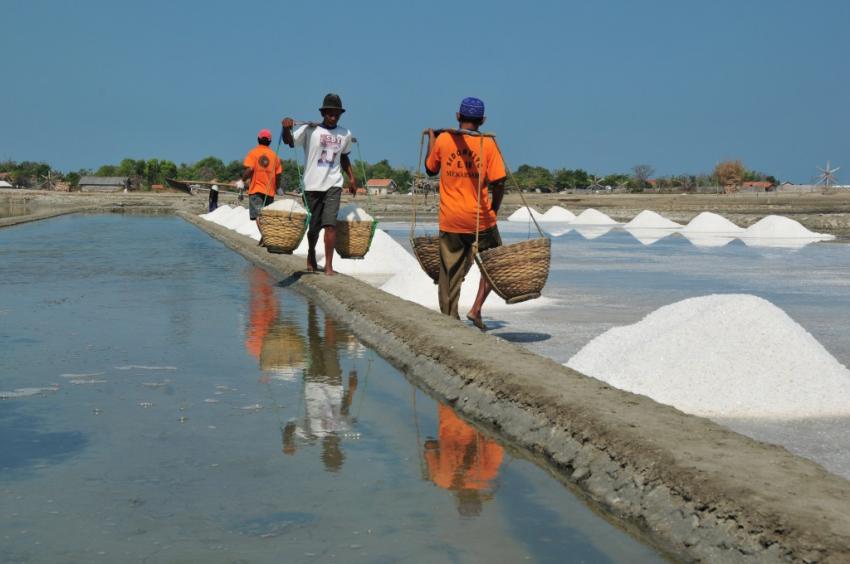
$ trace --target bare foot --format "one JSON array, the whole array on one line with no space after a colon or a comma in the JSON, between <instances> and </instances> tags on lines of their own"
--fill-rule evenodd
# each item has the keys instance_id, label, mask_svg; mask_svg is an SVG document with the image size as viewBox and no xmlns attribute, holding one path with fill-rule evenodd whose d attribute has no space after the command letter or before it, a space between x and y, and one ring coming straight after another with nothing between
<instances>
[{"instance_id":1,"label":"bare foot","mask_svg":"<svg viewBox=\"0 0 850 564\"><path fill-rule=\"evenodd\" d=\"M467 319L472 322L473 325L482 331L485 331L489 328L484 324L480 314L476 315L469 313L467 315Z\"/></svg>"},{"instance_id":2,"label":"bare foot","mask_svg":"<svg viewBox=\"0 0 850 564\"><path fill-rule=\"evenodd\" d=\"M318 269L317 260L316 262L315 252L308 252L307 261L307 272L316 272Z\"/></svg>"},{"instance_id":3,"label":"bare foot","mask_svg":"<svg viewBox=\"0 0 850 564\"><path fill-rule=\"evenodd\" d=\"M324 271L327 276L333 276L337 274L338 273L331 268L326 267Z\"/></svg>"}]
</instances>

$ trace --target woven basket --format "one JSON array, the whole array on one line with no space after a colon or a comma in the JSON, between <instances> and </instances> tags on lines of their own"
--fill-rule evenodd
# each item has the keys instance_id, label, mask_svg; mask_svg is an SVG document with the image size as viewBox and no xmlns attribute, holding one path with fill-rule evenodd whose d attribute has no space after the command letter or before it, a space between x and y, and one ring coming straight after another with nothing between
<instances>
[{"instance_id":1,"label":"woven basket","mask_svg":"<svg viewBox=\"0 0 850 564\"><path fill-rule=\"evenodd\" d=\"M551 254L551 242L549 238L542 237L508 245L494 248L478 253L475 258L482 273L492 286L494 291L510 305L539 297L548 277Z\"/></svg>"},{"instance_id":2,"label":"woven basket","mask_svg":"<svg viewBox=\"0 0 850 564\"><path fill-rule=\"evenodd\" d=\"M270 253L290 254L298 247L306 231L307 219L306 213L262 209L259 215L257 222L262 238L263 244Z\"/></svg>"},{"instance_id":3,"label":"woven basket","mask_svg":"<svg viewBox=\"0 0 850 564\"><path fill-rule=\"evenodd\" d=\"M306 344L303 336L299 334L297 328L291 325L274 325L264 338L260 354L260 367L264 370L272 370L291 369L296 370L305 366L305 354Z\"/></svg>"},{"instance_id":4,"label":"woven basket","mask_svg":"<svg viewBox=\"0 0 850 564\"><path fill-rule=\"evenodd\" d=\"M370 221L337 221L336 228L336 240L335 249L340 256L345 259L359 259L364 257L369 250L377 221L368 220Z\"/></svg>"},{"instance_id":5,"label":"woven basket","mask_svg":"<svg viewBox=\"0 0 850 564\"><path fill-rule=\"evenodd\" d=\"M411 239L411 245L415 255L423 271L433 280L434 284L438 284L439 279L440 261L439 236L419 236ZM465 277L472 265L472 261L468 261L465 266L464 277Z\"/></svg>"}]
</instances>

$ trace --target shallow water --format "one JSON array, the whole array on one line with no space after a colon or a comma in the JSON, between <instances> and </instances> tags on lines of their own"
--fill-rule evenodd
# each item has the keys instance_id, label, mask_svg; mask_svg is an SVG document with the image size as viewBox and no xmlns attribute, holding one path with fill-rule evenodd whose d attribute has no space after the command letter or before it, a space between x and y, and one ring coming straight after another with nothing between
<instances>
[{"instance_id":1,"label":"shallow water","mask_svg":"<svg viewBox=\"0 0 850 564\"><path fill-rule=\"evenodd\" d=\"M31 209L25 205L21 205L13 204L8 202L4 203L0 203L0 218L12 217L24 215L31 213Z\"/></svg>"},{"instance_id":2,"label":"shallow water","mask_svg":"<svg viewBox=\"0 0 850 564\"><path fill-rule=\"evenodd\" d=\"M699 246L684 237L667 231L662 238L646 246L623 228L587 230L580 231L564 226L569 231L552 238L552 267L543 295L556 302L536 309L484 310L484 321L494 329L490 332L564 364L593 338L615 326L633 324L660 307L691 297L715 293L746 293L763 297L782 309L807 330L846 367L850 365L850 245L845 241L809 244L801 248L762 247L731 239L722 246ZM850 418L774 421L718 419L720 423L749 436L786 447L792 452L811 458L832 471L850 479ZM515 242L537 234L532 224L499 222L505 243ZM406 244L408 224L382 224L401 244ZM808 375L814 387L818 384L817 374ZM434 231L434 226L421 225L422 232Z\"/></svg>"},{"instance_id":3,"label":"shallow water","mask_svg":"<svg viewBox=\"0 0 850 564\"><path fill-rule=\"evenodd\" d=\"M0 562L397 562L557 562L659 562L655 553L597 516L548 474L472 428L419 391L340 324L203 233L179 219L108 216L65 216L0 231L0 392L26 391L0 405Z\"/></svg>"}]
</instances>

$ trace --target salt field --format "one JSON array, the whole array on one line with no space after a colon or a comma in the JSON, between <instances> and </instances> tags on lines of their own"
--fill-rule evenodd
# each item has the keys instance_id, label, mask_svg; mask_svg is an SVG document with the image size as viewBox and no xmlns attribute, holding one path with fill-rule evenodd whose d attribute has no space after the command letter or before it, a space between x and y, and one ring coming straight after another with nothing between
<instances>
[{"instance_id":1,"label":"salt field","mask_svg":"<svg viewBox=\"0 0 850 564\"><path fill-rule=\"evenodd\" d=\"M178 218L74 215L0 231L0 319L0 372L2 376L0 475L0 562L332 562L403 562L557 561L614 562L661 562L657 554L593 513L547 473L420 392L347 329L230 250ZM380 245L394 249L387 234Z\"/></svg>"}]
</instances>

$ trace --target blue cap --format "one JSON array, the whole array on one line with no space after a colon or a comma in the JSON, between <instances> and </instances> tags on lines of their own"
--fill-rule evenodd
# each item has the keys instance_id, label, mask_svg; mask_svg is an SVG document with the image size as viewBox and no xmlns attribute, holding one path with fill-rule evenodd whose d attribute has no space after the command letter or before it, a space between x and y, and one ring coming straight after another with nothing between
<instances>
[{"instance_id":1,"label":"blue cap","mask_svg":"<svg viewBox=\"0 0 850 564\"><path fill-rule=\"evenodd\" d=\"M463 99L460 106L459 113L463 116L475 118L479 118L484 117L485 106L483 101L474 97L468 97Z\"/></svg>"}]
</instances>

